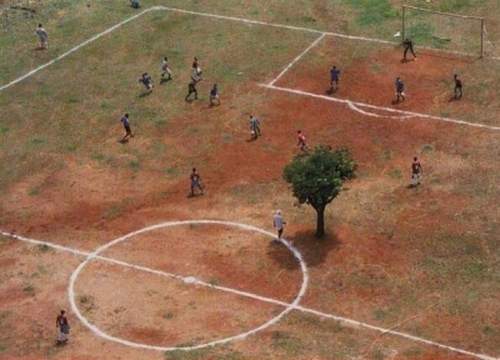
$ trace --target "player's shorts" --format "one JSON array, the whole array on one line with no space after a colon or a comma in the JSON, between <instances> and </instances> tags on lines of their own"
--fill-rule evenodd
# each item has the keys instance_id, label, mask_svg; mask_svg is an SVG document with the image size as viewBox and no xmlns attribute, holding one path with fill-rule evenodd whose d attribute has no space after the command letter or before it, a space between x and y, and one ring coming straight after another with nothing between
<instances>
[{"instance_id":1,"label":"player's shorts","mask_svg":"<svg viewBox=\"0 0 500 360\"><path fill-rule=\"evenodd\" d=\"M126 131L127 134L131 134L131 129L129 125L125 125L124 127Z\"/></svg>"}]
</instances>

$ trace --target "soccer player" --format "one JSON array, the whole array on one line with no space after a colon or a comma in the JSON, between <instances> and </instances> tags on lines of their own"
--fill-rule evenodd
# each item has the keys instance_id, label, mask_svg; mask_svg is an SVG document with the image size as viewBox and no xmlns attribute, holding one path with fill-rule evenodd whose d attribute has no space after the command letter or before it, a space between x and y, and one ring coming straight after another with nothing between
<instances>
[{"instance_id":1,"label":"soccer player","mask_svg":"<svg viewBox=\"0 0 500 360\"><path fill-rule=\"evenodd\" d=\"M410 51L413 57L413 59L415 59L417 58L416 54L414 50L414 46L412 40L411 40L408 38L406 38L403 42L404 51L403 58L403 62L409 61L407 59L407 55L408 51Z\"/></svg>"},{"instance_id":2,"label":"soccer player","mask_svg":"<svg viewBox=\"0 0 500 360\"><path fill-rule=\"evenodd\" d=\"M194 197L195 195L195 191L197 188L202 196L204 194L203 187L201 182L201 178L196 169L197 168L193 168L190 176L191 186L191 196Z\"/></svg>"},{"instance_id":3,"label":"soccer player","mask_svg":"<svg viewBox=\"0 0 500 360\"><path fill-rule=\"evenodd\" d=\"M191 80L188 85L188 93L185 98L186 103L187 102L191 101L191 95L194 94L194 99L197 100L198 98L198 93L196 87L196 81L192 80Z\"/></svg>"},{"instance_id":4,"label":"soccer player","mask_svg":"<svg viewBox=\"0 0 500 360\"><path fill-rule=\"evenodd\" d=\"M221 104L218 87L217 84L214 84L210 92L209 96L210 102L210 106L220 105Z\"/></svg>"},{"instance_id":5,"label":"soccer player","mask_svg":"<svg viewBox=\"0 0 500 360\"><path fill-rule=\"evenodd\" d=\"M141 77L139 78L139 82L143 83L143 84L145 87L147 92L150 93L152 92L154 86L153 85L153 81L150 75L146 72L147 73L143 73Z\"/></svg>"},{"instance_id":6,"label":"soccer player","mask_svg":"<svg viewBox=\"0 0 500 360\"><path fill-rule=\"evenodd\" d=\"M454 90L454 99L457 100L462 98L463 92L463 85L462 81L458 76L458 74L454 74L454 81L455 85Z\"/></svg>"},{"instance_id":7,"label":"soccer player","mask_svg":"<svg viewBox=\"0 0 500 360\"><path fill-rule=\"evenodd\" d=\"M58 333L56 343L58 345L63 345L67 343L68 341L70 329L69 323L65 314L65 310L61 310L60 314L57 316L56 321L56 328L58 329Z\"/></svg>"},{"instance_id":8,"label":"soccer player","mask_svg":"<svg viewBox=\"0 0 500 360\"><path fill-rule=\"evenodd\" d=\"M273 218L273 226L277 231L277 239L278 241L281 240L284 229L284 226L286 223L283 219L282 215L281 210L277 210L274 215Z\"/></svg>"},{"instance_id":9,"label":"soccer player","mask_svg":"<svg viewBox=\"0 0 500 360\"><path fill-rule=\"evenodd\" d=\"M335 67L337 66L333 66L330 70L330 93L331 93L335 92L338 88L338 84L340 75L340 70Z\"/></svg>"},{"instance_id":10,"label":"soccer player","mask_svg":"<svg viewBox=\"0 0 500 360\"><path fill-rule=\"evenodd\" d=\"M166 57L164 57L161 62L161 81L167 81L172 80L172 74L171 70L169 66L168 58Z\"/></svg>"},{"instance_id":11,"label":"soccer player","mask_svg":"<svg viewBox=\"0 0 500 360\"><path fill-rule=\"evenodd\" d=\"M400 78L401 77L397 77L395 82L396 94L396 103L399 103L401 99L404 101L405 101L405 96L404 89L405 91L405 86L403 82Z\"/></svg>"},{"instance_id":12,"label":"soccer player","mask_svg":"<svg viewBox=\"0 0 500 360\"><path fill-rule=\"evenodd\" d=\"M298 142L297 145L301 151L306 152L307 150L306 138L304 134L303 134L301 130L298 130L297 135Z\"/></svg>"},{"instance_id":13,"label":"soccer player","mask_svg":"<svg viewBox=\"0 0 500 360\"><path fill-rule=\"evenodd\" d=\"M420 162L419 162L417 157L414 157L413 162L411 168L412 175L411 176L411 187L415 187L419 185L420 185L421 178L423 174L423 169Z\"/></svg>"},{"instance_id":14,"label":"soccer player","mask_svg":"<svg viewBox=\"0 0 500 360\"><path fill-rule=\"evenodd\" d=\"M48 49L48 34L41 24L39 24L38 27L35 32L39 39L39 49Z\"/></svg>"},{"instance_id":15,"label":"soccer player","mask_svg":"<svg viewBox=\"0 0 500 360\"><path fill-rule=\"evenodd\" d=\"M120 142L125 142L127 141L129 137L133 137L134 136L131 131L129 120L129 115L127 112L120 120L123 125L124 128L126 133L125 134L123 138L122 138Z\"/></svg>"},{"instance_id":16,"label":"soccer player","mask_svg":"<svg viewBox=\"0 0 500 360\"><path fill-rule=\"evenodd\" d=\"M250 115L250 127L252 139L255 140L260 136L261 136L260 122L258 118L256 116L252 115Z\"/></svg>"}]
</instances>

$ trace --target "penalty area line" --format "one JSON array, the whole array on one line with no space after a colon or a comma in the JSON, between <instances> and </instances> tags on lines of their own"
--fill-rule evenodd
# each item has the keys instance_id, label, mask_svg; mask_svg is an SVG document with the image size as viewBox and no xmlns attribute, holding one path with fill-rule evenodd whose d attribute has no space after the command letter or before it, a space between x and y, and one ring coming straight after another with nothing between
<instances>
[{"instance_id":1,"label":"penalty area line","mask_svg":"<svg viewBox=\"0 0 500 360\"><path fill-rule=\"evenodd\" d=\"M403 120L410 117L446 122L465 126L474 127L495 131L500 131L500 127L488 125L480 123L474 123L447 117L443 117L410 111L396 109L388 107L374 105L366 103L344 99L337 98L332 96L322 95L300 90L289 88L266 84L259 84L259 86L272 90L284 92L297 95L310 97L323 100L345 104L354 111L353 107L363 107L375 110L390 112L402 115L400 119ZM355 110L359 112L359 109Z\"/></svg>"},{"instance_id":2,"label":"penalty area line","mask_svg":"<svg viewBox=\"0 0 500 360\"><path fill-rule=\"evenodd\" d=\"M8 232L0 231L0 235L13 239L35 245L44 245L57 250L71 253L80 256L89 257L93 260L99 260L113 264L126 267L160 276L179 280L186 284L198 285L209 288L276 305L286 307L291 307L289 303L275 299L236 289L218 285L214 285L192 277L187 277L149 268L144 266L132 264L123 261L94 254L95 253L80 250L46 241L31 239ZM298 311L337 321L345 325L355 328L363 328L378 332L383 335L388 334L406 339L412 341L440 348L449 351L466 355L483 360L498 360L500 359L488 355L472 352L419 337L410 334L380 327L352 319L324 312L298 305L293 305L292 309Z\"/></svg>"}]
</instances>

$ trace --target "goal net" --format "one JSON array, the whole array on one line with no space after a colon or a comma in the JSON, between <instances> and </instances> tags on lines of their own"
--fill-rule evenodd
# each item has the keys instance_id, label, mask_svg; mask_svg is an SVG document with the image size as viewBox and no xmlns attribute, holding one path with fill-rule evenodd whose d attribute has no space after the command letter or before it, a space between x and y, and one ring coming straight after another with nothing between
<instances>
[{"instance_id":1,"label":"goal net","mask_svg":"<svg viewBox=\"0 0 500 360\"><path fill-rule=\"evenodd\" d=\"M473 16L469 16L442 12L406 5L402 6L402 28L401 33L402 39L407 38L411 39L417 46L425 46L433 48L442 49L452 52L483 57L485 53L485 22L484 18Z\"/></svg>"}]
</instances>

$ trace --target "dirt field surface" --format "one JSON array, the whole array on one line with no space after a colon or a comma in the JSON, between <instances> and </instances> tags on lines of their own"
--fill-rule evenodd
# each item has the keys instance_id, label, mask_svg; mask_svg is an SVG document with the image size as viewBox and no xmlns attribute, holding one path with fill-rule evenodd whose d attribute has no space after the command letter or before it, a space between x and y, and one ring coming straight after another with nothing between
<instances>
[{"instance_id":1,"label":"dirt field surface","mask_svg":"<svg viewBox=\"0 0 500 360\"><path fill-rule=\"evenodd\" d=\"M354 359L493 359L500 356L500 207L499 131L415 117L403 120L385 117L389 113L372 109L379 117L368 116L342 103L262 88L317 38L315 34L167 12L152 12L142 16L23 81L0 92L0 230L49 243L32 244L0 235L0 359L102 359L235 360L290 359L313 360ZM124 345L98 336L86 326L71 309L69 286L72 274L91 252L121 236L166 221L212 219L242 223L272 232L272 214L280 208L287 222L285 237L300 253L307 267L307 289L297 308L249 337L207 348L166 352ZM264 234L218 224L170 226L137 234L104 250L100 256L137 266L133 268L97 258L89 260L74 282L74 302L82 316L107 335L144 346L191 347L252 331L280 314L298 296L304 277L296 257L284 246ZM500 64L491 59L477 60L420 50L417 60L402 64L400 47L326 37L275 82L277 86L364 103L500 127L500 103L496 98ZM97 4L78 1L39 8L37 17L2 34L1 86L137 12L116 1ZM296 131L303 130L310 145L348 146L358 164L358 175L327 209L327 236L319 240L314 237L315 214L309 206L298 206L282 176L283 167L297 154ZM246 4L229 0L225 6L213 1L170 2L164 5L331 30L342 24L327 26L331 4L320 1L284 5L280 2ZM389 14L377 31L358 22L362 10L350 1L335 1L336 15L355 29L376 35L387 34L395 19ZM184 102L193 56L199 56L204 78L199 87L200 100L189 103ZM52 35L49 52L33 52L32 24L45 19ZM469 355L331 318L326 313L475 353ZM60 309L67 309L72 332L68 345L55 347L55 319ZM423 185L408 189L411 159L418 155L424 168ZM189 173L194 166L200 171L206 191L203 196L189 197ZM159 84L159 60L168 54L174 74L173 81ZM392 104L396 75L406 81L408 98L403 104ZM329 68L336 63L342 71L338 92L327 95ZM453 73L463 74L465 93L461 101L451 101ZM263 137L251 142L247 121L252 113L262 120ZM128 111L135 136L124 144L117 142L124 134L118 119ZM154 93L145 96L136 79L147 70L155 79ZM221 88L222 106L208 107L208 91L214 82Z\"/></svg>"}]
</instances>

